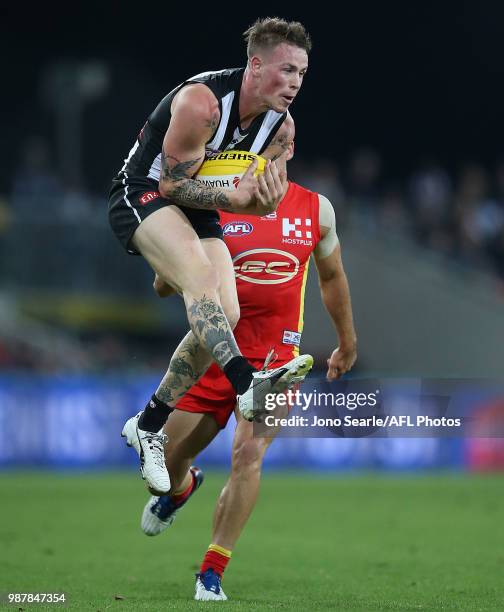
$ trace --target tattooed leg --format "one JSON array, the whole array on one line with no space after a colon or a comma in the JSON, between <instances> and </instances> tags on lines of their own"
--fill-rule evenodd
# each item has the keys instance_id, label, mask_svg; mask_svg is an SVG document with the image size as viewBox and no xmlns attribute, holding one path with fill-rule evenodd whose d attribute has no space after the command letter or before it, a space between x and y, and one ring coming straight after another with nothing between
<instances>
[{"instance_id":1,"label":"tattooed leg","mask_svg":"<svg viewBox=\"0 0 504 612\"><path fill-rule=\"evenodd\" d=\"M237 345L230 325L221 305L214 299L203 294L199 299L192 298L188 304L187 310L189 322L192 330L199 341L206 349L222 370L233 357L241 355Z\"/></svg>"},{"instance_id":2,"label":"tattooed leg","mask_svg":"<svg viewBox=\"0 0 504 612\"><path fill-rule=\"evenodd\" d=\"M176 404L189 388L191 388L206 371L212 362L212 358L209 354L202 346L191 330L186 335L178 346L171 359L169 368L156 391L156 396L171 407L175 407Z\"/></svg>"},{"instance_id":3,"label":"tattooed leg","mask_svg":"<svg viewBox=\"0 0 504 612\"><path fill-rule=\"evenodd\" d=\"M169 368L156 391L156 396L170 406L174 407L187 390L192 387L208 368L214 359L222 369L231 358L240 354L230 326L221 306L215 301L204 296L198 300L193 300L188 310L190 325L195 331L188 332L175 351L170 362ZM207 350L202 347L205 342Z\"/></svg>"},{"instance_id":4,"label":"tattooed leg","mask_svg":"<svg viewBox=\"0 0 504 612\"><path fill-rule=\"evenodd\" d=\"M239 311L232 259L223 241L217 238L200 240L183 213L174 207L165 207L148 216L135 231L135 245L144 256L158 276L171 285L178 288L183 295L189 323L195 338L208 353L208 358L214 359L221 369L235 356L241 356L232 331L239 317ZM192 362L194 347L184 347L182 362L178 361L179 353L175 355L171 366L162 384L159 399L173 406L181 394L175 389L180 381L185 387L185 381L196 380L202 370Z\"/></svg>"}]
</instances>

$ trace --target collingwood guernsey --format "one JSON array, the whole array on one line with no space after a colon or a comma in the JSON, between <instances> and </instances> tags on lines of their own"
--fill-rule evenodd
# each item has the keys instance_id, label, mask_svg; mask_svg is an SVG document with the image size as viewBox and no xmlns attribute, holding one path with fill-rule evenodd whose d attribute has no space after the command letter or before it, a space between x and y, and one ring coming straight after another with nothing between
<instances>
[{"instance_id":1,"label":"collingwood guernsey","mask_svg":"<svg viewBox=\"0 0 504 612\"><path fill-rule=\"evenodd\" d=\"M244 67L211 72L205 72L190 78L182 83L165 96L150 116L139 134L138 138L117 178L122 179L125 173L129 178L147 177L159 183L161 167L161 152L163 140L171 119L171 106L174 97L183 86L192 83L200 83L206 85L218 99L220 114L220 121L212 139L206 143L207 154L237 148L259 154L264 151L285 119L287 113L280 113L270 110L256 117L246 130L240 130L239 99Z\"/></svg>"},{"instance_id":2,"label":"collingwood guernsey","mask_svg":"<svg viewBox=\"0 0 504 612\"><path fill-rule=\"evenodd\" d=\"M261 154L268 146L288 115L269 110L255 117L247 129L242 130L240 126L239 104L241 87L245 68L199 73L180 84L164 97L146 121L120 171L113 180L109 200L109 219L113 230L128 253L139 254L130 241L141 221L158 208L175 203L162 197L158 190L161 170L161 155L164 138L171 121L171 108L174 97L185 85L200 83L209 88L219 103L220 119L211 139L205 143L206 156L235 148ZM222 230L219 224L219 212L214 210L191 208L177 205L183 212L200 238L222 237Z\"/></svg>"}]
</instances>

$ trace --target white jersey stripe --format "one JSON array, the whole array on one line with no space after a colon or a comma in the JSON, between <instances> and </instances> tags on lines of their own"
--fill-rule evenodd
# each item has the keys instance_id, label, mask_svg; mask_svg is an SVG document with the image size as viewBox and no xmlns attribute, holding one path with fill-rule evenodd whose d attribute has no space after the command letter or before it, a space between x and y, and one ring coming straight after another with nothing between
<instances>
[{"instance_id":1,"label":"white jersey stripe","mask_svg":"<svg viewBox=\"0 0 504 612\"><path fill-rule=\"evenodd\" d=\"M278 121L282 118L282 114L271 110L266 113L266 114L259 130L256 137L253 142L250 148L250 152L255 153L259 153L263 146L268 136Z\"/></svg>"},{"instance_id":2,"label":"white jersey stripe","mask_svg":"<svg viewBox=\"0 0 504 612\"><path fill-rule=\"evenodd\" d=\"M153 161L149 170L148 177L149 178L153 179L157 182L159 182L160 178L161 168L161 153L159 153Z\"/></svg>"},{"instance_id":3,"label":"white jersey stripe","mask_svg":"<svg viewBox=\"0 0 504 612\"><path fill-rule=\"evenodd\" d=\"M195 80L196 79L198 79L212 75L221 74L223 73L227 70L225 69L221 70L213 71L205 71L196 75L193 76L188 79L187 82L191 82Z\"/></svg>"},{"instance_id":4,"label":"white jersey stripe","mask_svg":"<svg viewBox=\"0 0 504 612\"><path fill-rule=\"evenodd\" d=\"M221 101L222 109L221 117L218 129L212 141L206 145L207 148L213 150L219 150L219 148L225 135L228 124L235 93L236 92L232 91L223 97Z\"/></svg>"}]
</instances>

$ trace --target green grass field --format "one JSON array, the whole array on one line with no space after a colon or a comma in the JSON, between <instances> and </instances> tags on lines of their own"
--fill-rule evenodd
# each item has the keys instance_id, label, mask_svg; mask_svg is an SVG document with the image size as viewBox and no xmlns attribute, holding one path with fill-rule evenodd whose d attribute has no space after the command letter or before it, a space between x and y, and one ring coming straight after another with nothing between
<instances>
[{"instance_id":1,"label":"green grass field","mask_svg":"<svg viewBox=\"0 0 504 612\"><path fill-rule=\"evenodd\" d=\"M225 480L225 473L209 474L203 487L182 511L171 529L157 538L146 538L139 529L139 516L146 497L137 473L74 476L47 474L6 473L0 476L0 591L66 592L70 610L198 610L219 605L230 610L504 610L504 476L328 476L265 474L260 501L242 537L226 573L224 587L230 602L206 603L192 601L195 570L209 542L212 513L217 493ZM11 609L56 610L59 606L23 605Z\"/></svg>"}]
</instances>

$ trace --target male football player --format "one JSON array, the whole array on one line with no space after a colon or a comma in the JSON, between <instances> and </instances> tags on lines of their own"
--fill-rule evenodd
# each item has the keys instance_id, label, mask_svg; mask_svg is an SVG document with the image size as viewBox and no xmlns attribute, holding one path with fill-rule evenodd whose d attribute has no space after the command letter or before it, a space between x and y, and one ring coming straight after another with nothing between
<instances>
[{"instance_id":1,"label":"male football player","mask_svg":"<svg viewBox=\"0 0 504 612\"><path fill-rule=\"evenodd\" d=\"M243 353L257 369L262 367L263 356L273 347L280 367L298 354L303 324L303 301L309 261L312 254L317 268L322 300L337 330L339 343L327 360L327 378L333 380L350 370L356 359L356 341L349 289L342 263L340 246L336 231L334 210L327 198L286 180L281 200L276 211L263 217L221 213L224 238L233 259L241 314L235 333ZM258 496L262 459L273 437L253 437L253 423L244 419L238 410L232 386L216 365L212 366L181 400L163 428L169 439L165 449L166 464L174 486L170 495L152 496L145 506L142 517L142 528L147 535L158 535L172 523L178 511L199 487L203 479L202 471L192 466L194 459L226 424L234 410L237 422L233 443L231 475L221 493L216 507L211 542L197 575L195 600L226 600L221 586L221 579L236 542L252 511ZM286 161L293 156L293 142L278 160L279 169L285 173ZM155 288L160 296L170 295L171 289L156 276Z\"/></svg>"},{"instance_id":2,"label":"male football player","mask_svg":"<svg viewBox=\"0 0 504 612\"><path fill-rule=\"evenodd\" d=\"M146 121L110 190L109 217L114 232L128 253L143 255L160 279L176 289L183 296L191 331L186 335L173 355L167 373L143 411L126 421L122 434L140 455L142 474L151 488L163 493L170 491L170 482L163 458L164 437L159 431L179 399L214 360L232 386L241 412L249 415L261 410L267 393L281 390L294 381L304 377L313 363L311 356L297 356L275 370L260 372L245 358L239 349L232 331L240 315L231 259L222 238L218 210L246 212L261 216L275 211L282 192L282 183L275 162L269 162L262 176L254 177L255 165L251 166L235 192L204 185L193 178L208 153L241 148L274 160L292 138L294 123L288 109L300 90L307 67L311 41L303 25L277 18L258 19L245 33L248 59L246 67L201 73L184 81L164 97Z\"/></svg>"}]
</instances>

